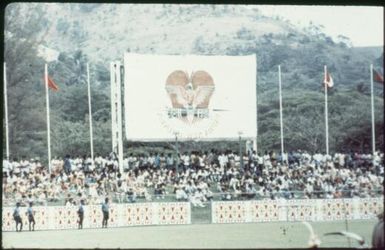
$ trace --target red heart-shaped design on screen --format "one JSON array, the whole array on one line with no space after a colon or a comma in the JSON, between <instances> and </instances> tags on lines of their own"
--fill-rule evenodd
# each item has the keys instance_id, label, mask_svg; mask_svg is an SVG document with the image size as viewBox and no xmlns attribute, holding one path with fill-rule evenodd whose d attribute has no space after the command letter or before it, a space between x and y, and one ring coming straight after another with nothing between
<instances>
[{"instance_id":1,"label":"red heart-shaped design on screen","mask_svg":"<svg viewBox=\"0 0 385 250\"><path fill-rule=\"evenodd\" d=\"M183 118L185 113L189 122L204 117L203 115L199 115L201 111L207 113L208 108L211 97L215 89L213 78L208 72L201 70L195 72L193 71L189 77L188 73L181 70L176 70L169 74L166 80L166 90L171 100L173 111L177 111L181 113Z\"/></svg>"}]
</instances>

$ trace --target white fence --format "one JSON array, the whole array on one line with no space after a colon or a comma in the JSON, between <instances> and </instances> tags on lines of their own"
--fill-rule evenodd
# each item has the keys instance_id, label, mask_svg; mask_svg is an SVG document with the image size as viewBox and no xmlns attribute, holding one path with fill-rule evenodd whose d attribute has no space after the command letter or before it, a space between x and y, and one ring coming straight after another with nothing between
<instances>
[{"instance_id":1,"label":"white fence","mask_svg":"<svg viewBox=\"0 0 385 250\"><path fill-rule=\"evenodd\" d=\"M184 202L175 203L170 202L168 203L148 203L126 204L110 204L110 210L108 226L111 227L129 226L142 225L155 225L178 224L191 224L191 212L190 203ZM77 206L72 206L68 207L62 206L47 206L43 207L34 207L36 223L35 230L64 229L72 229L78 227L78 223ZM100 228L102 225L102 216L101 206L94 205L84 206L85 214L83 224L83 228ZM12 215L14 208L7 207L2 209L2 231L15 231L15 222ZM28 228L28 221L26 213L27 209L25 206L20 209L24 230Z\"/></svg>"},{"instance_id":2,"label":"white fence","mask_svg":"<svg viewBox=\"0 0 385 250\"><path fill-rule=\"evenodd\" d=\"M263 200L241 201L213 201L211 208L211 223L236 223L259 222L282 221L324 221L366 219L376 218L379 213L383 211L383 197L379 198L355 199L321 199L287 200ZM110 216L108 224L109 227L116 227L144 225L191 224L191 210L190 203L186 202L166 202L159 203L152 203L120 204L110 204ZM36 224L34 229L41 230L75 229L78 225L77 206L42 206L38 207L34 207ZM83 228L100 228L102 224L102 213L100 205L85 206L85 214L83 224ZM15 231L15 222L12 216L14 208L8 207L2 208L2 231ZM21 211L24 230L28 228L28 221L26 213L27 208L22 206Z\"/></svg>"},{"instance_id":3,"label":"white fence","mask_svg":"<svg viewBox=\"0 0 385 250\"><path fill-rule=\"evenodd\" d=\"M234 201L212 202L212 223L238 223L253 222L276 221L322 221L366 219L376 218L377 214L383 211L383 198L368 198L362 199L359 198L355 199L317 199L295 200L271 200L249 201Z\"/></svg>"}]
</instances>

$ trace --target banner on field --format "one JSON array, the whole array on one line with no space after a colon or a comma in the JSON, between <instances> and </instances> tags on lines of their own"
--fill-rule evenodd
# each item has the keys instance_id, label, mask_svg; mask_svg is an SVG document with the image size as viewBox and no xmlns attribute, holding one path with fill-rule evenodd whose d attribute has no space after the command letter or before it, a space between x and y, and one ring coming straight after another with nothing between
<instances>
[{"instance_id":1,"label":"banner on field","mask_svg":"<svg viewBox=\"0 0 385 250\"><path fill-rule=\"evenodd\" d=\"M127 140L134 140L150 141L159 140L174 140L176 137L181 140L205 140L234 139L239 137L240 133L243 138L255 138L256 134L256 55L240 56L208 56L186 55L182 56L168 55L147 55L126 53L124 57L124 84L125 130Z\"/></svg>"}]
</instances>

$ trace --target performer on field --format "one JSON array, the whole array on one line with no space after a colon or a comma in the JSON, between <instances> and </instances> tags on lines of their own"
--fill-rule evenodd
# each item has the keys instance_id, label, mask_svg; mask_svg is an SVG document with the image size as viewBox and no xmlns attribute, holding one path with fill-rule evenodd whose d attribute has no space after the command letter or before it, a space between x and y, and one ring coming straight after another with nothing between
<instances>
[{"instance_id":1,"label":"performer on field","mask_svg":"<svg viewBox=\"0 0 385 250\"><path fill-rule=\"evenodd\" d=\"M28 219L29 223L29 231L31 231L31 223L32 225L32 231L34 231L35 224L34 213L34 212L32 208L33 203L31 202L30 201L29 206L27 210Z\"/></svg>"},{"instance_id":2,"label":"performer on field","mask_svg":"<svg viewBox=\"0 0 385 250\"><path fill-rule=\"evenodd\" d=\"M83 204L84 206L84 200L80 200L80 204L79 208L77 212L79 217L78 229L82 229L83 227L84 211Z\"/></svg>"},{"instance_id":3,"label":"performer on field","mask_svg":"<svg viewBox=\"0 0 385 250\"><path fill-rule=\"evenodd\" d=\"M20 216L20 202L17 202L16 204L16 208L15 208L13 213L13 217L16 223L16 231L17 231L21 232L22 230L23 225L22 220ZM18 226L20 223L20 228L18 231Z\"/></svg>"},{"instance_id":4,"label":"performer on field","mask_svg":"<svg viewBox=\"0 0 385 250\"><path fill-rule=\"evenodd\" d=\"M102 228L105 227L107 228L107 225L109 217L109 207L108 203L109 199L107 198L105 198L105 202L102 205L103 219L102 224Z\"/></svg>"}]
</instances>

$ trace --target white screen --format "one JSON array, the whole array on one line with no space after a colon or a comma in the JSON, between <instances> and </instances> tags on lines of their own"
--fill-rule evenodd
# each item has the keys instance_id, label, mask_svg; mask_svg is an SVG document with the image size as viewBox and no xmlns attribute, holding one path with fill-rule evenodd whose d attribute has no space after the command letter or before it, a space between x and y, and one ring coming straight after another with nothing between
<instances>
[{"instance_id":1,"label":"white screen","mask_svg":"<svg viewBox=\"0 0 385 250\"><path fill-rule=\"evenodd\" d=\"M240 131L243 138L255 138L256 134L256 55L240 56L208 56L186 55L182 56L166 55L147 55L126 53L124 59L124 106L126 140L152 141L157 140L174 140L177 132L178 139L185 140L213 140L238 138ZM205 71L206 79L212 79L210 84L205 80L199 80L184 82L174 81L174 85L166 84L168 77L177 70L183 71L187 79L197 79L198 71ZM172 102L171 96L180 101ZM180 106L175 108L175 103Z\"/></svg>"}]
</instances>

